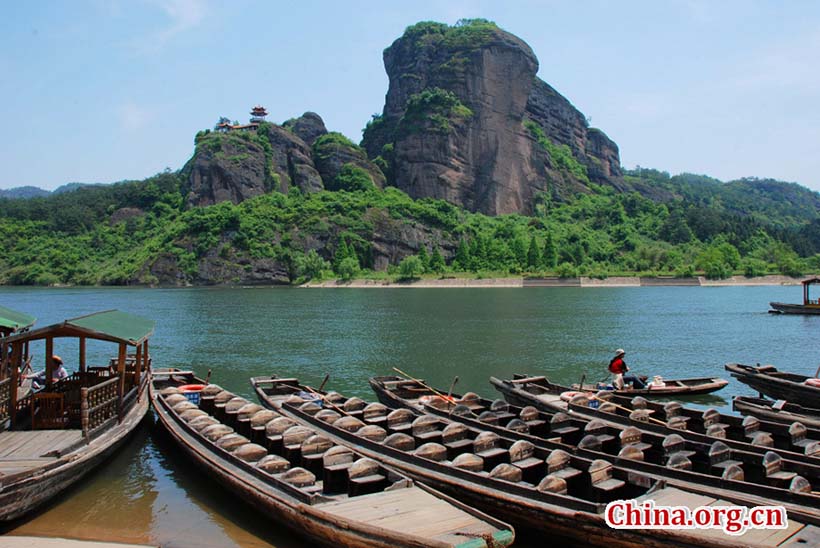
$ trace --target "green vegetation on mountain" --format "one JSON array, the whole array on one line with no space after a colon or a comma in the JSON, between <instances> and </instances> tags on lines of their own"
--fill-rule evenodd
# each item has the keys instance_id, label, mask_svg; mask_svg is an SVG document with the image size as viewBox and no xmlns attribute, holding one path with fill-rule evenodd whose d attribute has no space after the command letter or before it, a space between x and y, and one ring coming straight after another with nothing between
<instances>
[{"instance_id":1,"label":"green vegetation on mountain","mask_svg":"<svg viewBox=\"0 0 820 548\"><path fill-rule=\"evenodd\" d=\"M201 283L201 271L209 261L237 262L246 270L255 261L271 260L284 265L289 281L335 276L347 279L367 274L374 267L375 243L385 219L400 227L411 227L423 236L422 247L387 267L396 277L413 278L423 273L467 272L600 277L627 274L705 275L717 279L734 274L759 275L770 273L798 274L820 268L820 225L800 203L791 204L774 196L756 201L753 213L737 213L747 198L742 185L711 182L707 191L665 180L666 189L688 197L665 204L634 193L619 193L606 186L565 203L542 202L535 216L509 215L492 217L470 212L443 201L429 199L413 200L397 189L351 184L352 191L324 191L307 195L293 189L288 196L276 191L235 204L224 202L212 206L185 208L185 179L178 173L163 173L144 181L78 189L73 193L26 200L0 200L0 281L7 284L150 284L160 282L151 268L160 257L170 258L179 270L179 282ZM817 194L777 182L776 189L785 188L815 198ZM721 205L701 205L707 196L721 196ZM362 174L343 169L355 181Z\"/></svg>"}]
</instances>

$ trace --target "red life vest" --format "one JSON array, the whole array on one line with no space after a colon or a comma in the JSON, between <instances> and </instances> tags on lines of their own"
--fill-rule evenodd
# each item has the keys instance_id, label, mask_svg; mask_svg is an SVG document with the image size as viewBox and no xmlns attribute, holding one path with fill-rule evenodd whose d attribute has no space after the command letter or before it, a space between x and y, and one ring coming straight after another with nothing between
<instances>
[{"instance_id":1,"label":"red life vest","mask_svg":"<svg viewBox=\"0 0 820 548\"><path fill-rule=\"evenodd\" d=\"M627 369L626 365L623 359L619 356L610 361L609 368L608 368L611 373L616 374L622 374L626 373Z\"/></svg>"}]
</instances>

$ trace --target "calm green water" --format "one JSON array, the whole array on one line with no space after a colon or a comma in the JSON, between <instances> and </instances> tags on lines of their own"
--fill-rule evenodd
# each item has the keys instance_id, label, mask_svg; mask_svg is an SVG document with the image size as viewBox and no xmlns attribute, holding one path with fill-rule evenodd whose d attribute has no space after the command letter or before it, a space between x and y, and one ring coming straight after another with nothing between
<instances>
[{"instance_id":1,"label":"calm green water","mask_svg":"<svg viewBox=\"0 0 820 548\"><path fill-rule=\"evenodd\" d=\"M373 400L366 381L371 375L390 374L395 366L436 386L447 386L458 376L457 390L493 395L486 378L522 372L545 375L562 383L604 378L611 353L619 346L627 350L627 362L635 372L668 377L722 375L724 362L769 363L791 370L814 375L820 357L814 349L820 328L820 317L767 315L768 301L796 302L801 296L799 287L663 287L651 288L411 289L290 289L268 288L226 289L56 289L0 288L0 304L38 316L38 326L103 309L117 308L155 319L158 324L150 345L154 366L193 368L202 375L211 368L213 381L250 398L249 376L274 373L293 375L316 385L330 373L328 388ZM302 546L302 542L212 485L173 451L148 423L132 442L90 479L29 520L14 526L13 533L156 543L165 546L275 546L279 548ZM752 390L734 381L720 393L691 401L728 410L732 394L752 394ZM55 349L70 370L77 365L77 348L64 341L55 341ZM91 361L107 361L111 346L88 346ZM44 348L34 346L35 361L43 360Z\"/></svg>"}]
</instances>

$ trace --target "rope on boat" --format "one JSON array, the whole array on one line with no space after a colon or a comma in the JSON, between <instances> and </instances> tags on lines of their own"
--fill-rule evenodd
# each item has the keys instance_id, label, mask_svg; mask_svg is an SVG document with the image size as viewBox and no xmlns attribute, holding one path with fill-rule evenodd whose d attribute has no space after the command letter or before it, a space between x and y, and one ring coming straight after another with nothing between
<instances>
[{"instance_id":1,"label":"rope on boat","mask_svg":"<svg viewBox=\"0 0 820 548\"><path fill-rule=\"evenodd\" d=\"M470 538L480 538L484 540L487 548L496 548L496 543L495 545L494 539L491 533L471 533L458 531L453 534L464 536Z\"/></svg>"}]
</instances>

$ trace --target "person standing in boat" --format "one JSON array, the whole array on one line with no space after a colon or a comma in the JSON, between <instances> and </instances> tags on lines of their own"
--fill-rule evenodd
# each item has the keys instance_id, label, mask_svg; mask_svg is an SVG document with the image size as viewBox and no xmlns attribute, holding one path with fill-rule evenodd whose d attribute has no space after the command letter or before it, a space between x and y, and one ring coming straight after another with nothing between
<instances>
[{"instance_id":1,"label":"person standing in boat","mask_svg":"<svg viewBox=\"0 0 820 548\"><path fill-rule=\"evenodd\" d=\"M622 349L617 349L613 358L610 362L608 368L610 372L614 375L613 384L617 390L621 390L625 388L625 384L629 383L633 388L640 389L646 388L644 382L639 378L633 375L625 376L629 369L624 360L625 351Z\"/></svg>"}]
</instances>

